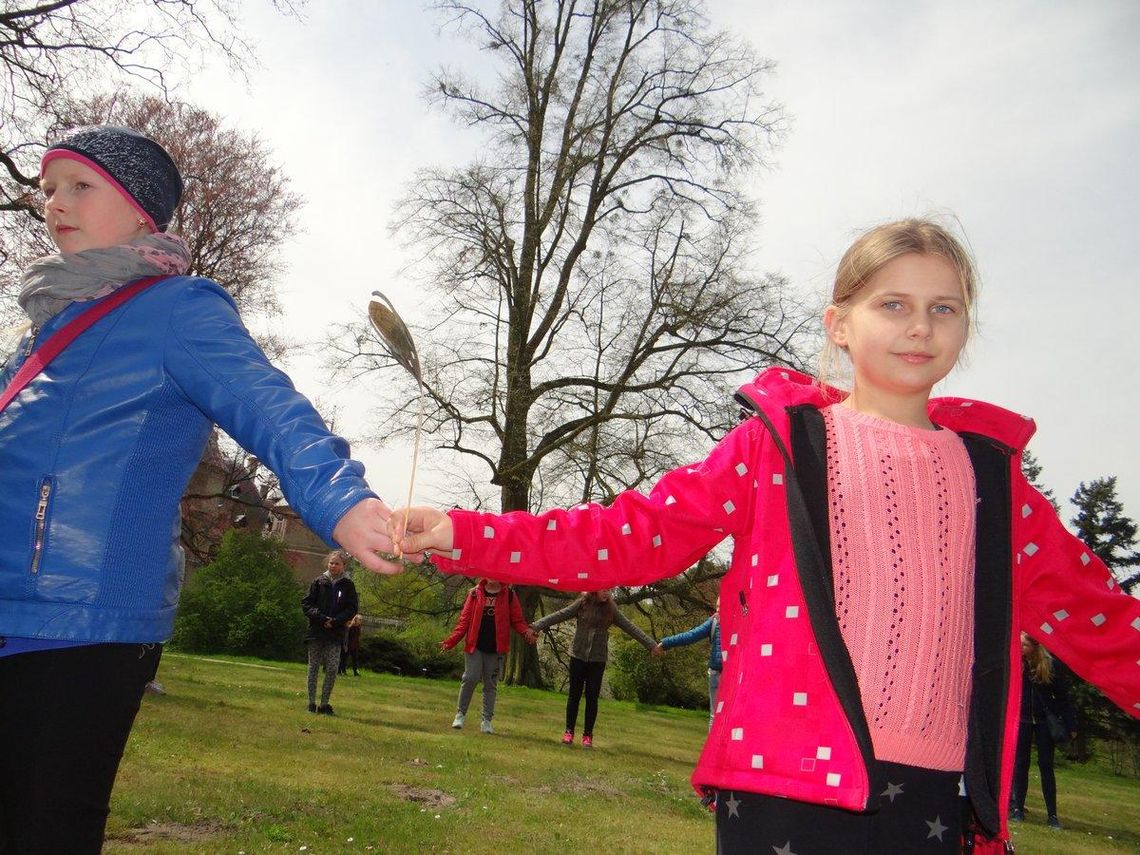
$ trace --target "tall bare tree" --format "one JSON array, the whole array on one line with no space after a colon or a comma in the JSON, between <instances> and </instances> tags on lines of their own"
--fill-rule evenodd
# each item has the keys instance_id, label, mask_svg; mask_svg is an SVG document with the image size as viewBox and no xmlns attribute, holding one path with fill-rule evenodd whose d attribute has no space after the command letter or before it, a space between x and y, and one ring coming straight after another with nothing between
<instances>
[{"instance_id":1,"label":"tall bare tree","mask_svg":"<svg viewBox=\"0 0 1140 855\"><path fill-rule=\"evenodd\" d=\"M252 59L251 48L238 31L235 0L5 0L0 8L0 166L0 211L31 211L25 194L36 187L35 154L43 139L43 128L58 116L61 107L99 92L141 84L164 98L173 92L180 74L192 70L207 57L221 57L238 74ZM305 0L266 0L282 12L295 13Z\"/></svg>"},{"instance_id":2,"label":"tall bare tree","mask_svg":"<svg viewBox=\"0 0 1140 855\"><path fill-rule=\"evenodd\" d=\"M465 167L424 169L397 211L395 230L415 256L410 271L423 279L435 302L424 310L441 319L421 331L426 388L433 405L426 424L438 446L475 463L498 489L501 510L530 509L545 503L610 498L623 487L639 486L718 439L735 419L726 387L769 362L797 363L806 314L785 292L781 278L752 274L747 258L756 215L745 185L780 130L784 114L761 91L771 65L746 44L709 27L696 0L505 0L496 15L462 1L435 4L446 19L485 51L495 70L480 79L442 70L429 82L428 97L484 139L484 155ZM336 356L342 370L357 376L389 366L365 328L356 328L355 341ZM511 657L508 679L533 685L539 678L536 658L525 646ZM414 402L409 397L382 430L407 429ZM528 617L536 607L536 590L520 595ZM463 502L481 499L473 473Z\"/></svg>"}]
</instances>

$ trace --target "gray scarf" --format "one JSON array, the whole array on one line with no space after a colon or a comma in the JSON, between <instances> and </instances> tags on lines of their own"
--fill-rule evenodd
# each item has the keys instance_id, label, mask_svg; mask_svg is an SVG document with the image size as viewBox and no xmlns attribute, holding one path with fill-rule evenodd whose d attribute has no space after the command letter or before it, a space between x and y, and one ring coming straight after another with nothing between
<instances>
[{"instance_id":1,"label":"gray scarf","mask_svg":"<svg viewBox=\"0 0 1140 855\"><path fill-rule=\"evenodd\" d=\"M181 237L164 233L144 235L128 243L74 253L49 255L37 260L24 272L18 302L36 327L41 325L73 302L91 301L106 296L129 282L148 276L185 274L190 266L190 249Z\"/></svg>"}]
</instances>

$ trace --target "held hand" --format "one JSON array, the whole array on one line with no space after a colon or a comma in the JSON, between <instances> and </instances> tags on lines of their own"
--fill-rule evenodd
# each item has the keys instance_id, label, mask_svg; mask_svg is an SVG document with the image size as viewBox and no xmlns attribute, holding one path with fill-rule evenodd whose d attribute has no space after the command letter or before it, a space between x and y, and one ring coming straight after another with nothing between
<instances>
[{"instance_id":1,"label":"held hand","mask_svg":"<svg viewBox=\"0 0 1140 855\"><path fill-rule=\"evenodd\" d=\"M524 635L524 639L526 643L533 645L537 643L538 634L533 628L529 628Z\"/></svg>"},{"instance_id":2,"label":"held hand","mask_svg":"<svg viewBox=\"0 0 1140 855\"><path fill-rule=\"evenodd\" d=\"M660 657L665 654L665 649L659 641L650 651L653 656Z\"/></svg>"},{"instance_id":3,"label":"held hand","mask_svg":"<svg viewBox=\"0 0 1140 855\"><path fill-rule=\"evenodd\" d=\"M447 645L446 641L439 641L439 648L441 652L445 652L450 649Z\"/></svg>"},{"instance_id":4,"label":"held hand","mask_svg":"<svg viewBox=\"0 0 1140 855\"><path fill-rule=\"evenodd\" d=\"M401 564L380 555L386 553L389 557L396 552L387 530L391 511L385 503L378 499L368 497L351 507L339 520L333 532L333 539L366 568L374 572L393 574L402 572Z\"/></svg>"},{"instance_id":5,"label":"held hand","mask_svg":"<svg viewBox=\"0 0 1140 855\"><path fill-rule=\"evenodd\" d=\"M388 537L400 548L405 555L421 553L428 549L444 552L449 552L453 547L453 529L450 517L444 512L425 506L417 506L397 510L388 517L387 527Z\"/></svg>"}]
</instances>

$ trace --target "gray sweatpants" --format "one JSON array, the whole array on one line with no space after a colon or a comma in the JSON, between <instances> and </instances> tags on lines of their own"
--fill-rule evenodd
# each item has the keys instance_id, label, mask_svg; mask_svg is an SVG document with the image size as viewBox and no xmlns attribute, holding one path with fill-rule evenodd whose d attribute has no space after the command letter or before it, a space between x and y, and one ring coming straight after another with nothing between
<instances>
[{"instance_id":1,"label":"gray sweatpants","mask_svg":"<svg viewBox=\"0 0 1140 855\"><path fill-rule=\"evenodd\" d=\"M457 705L458 712L466 715L476 685L481 679L483 683L482 696L482 718L489 722L494 714L498 681L505 658L502 654L481 652L477 649L470 653L465 653L465 666Z\"/></svg>"},{"instance_id":2,"label":"gray sweatpants","mask_svg":"<svg viewBox=\"0 0 1140 855\"><path fill-rule=\"evenodd\" d=\"M341 643L337 640L330 641L313 639L307 642L308 654L308 698L310 704L316 703L316 687L319 668L323 665L325 673L320 700L321 705L328 704L338 671L341 652Z\"/></svg>"}]
</instances>

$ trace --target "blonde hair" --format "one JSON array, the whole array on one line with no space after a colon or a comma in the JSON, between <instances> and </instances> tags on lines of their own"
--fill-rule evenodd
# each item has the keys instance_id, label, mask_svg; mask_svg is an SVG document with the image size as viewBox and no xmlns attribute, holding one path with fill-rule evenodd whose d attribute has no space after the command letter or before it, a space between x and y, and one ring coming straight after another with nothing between
<instances>
[{"instance_id":1,"label":"blonde hair","mask_svg":"<svg viewBox=\"0 0 1140 855\"><path fill-rule=\"evenodd\" d=\"M332 560L339 557L347 570L351 557L346 551L338 549L329 552L326 556L323 563L326 570L327 570Z\"/></svg>"},{"instance_id":2,"label":"blonde hair","mask_svg":"<svg viewBox=\"0 0 1140 855\"><path fill-rule=\"evenodd\" d=\"M1053 682L1053 660L1051 654L1035 640L1022 632L1022 641L1028 644L1030 650L1022 655L1026 666L1034 683L1042 685L1047 685Z\"/></svg>"},{"instance_id":3,"label":"blonde hair","mask_svg":"<svg viewBox=\"0 0 1140 855\"><path fill-rule=\"evenodd\" d=\"M866 231L846 250L838 265L830 302L839 317L845 316L871 278L890 262L907 254L934 255L944 258L956 271L962 286L967 322L972 325L977 289L977 276L973 259L963 244L945 227L930 219L911 218L881 224ZM827 387L837 346L826 336L817 374L819 386Z\"/></svg>"}]
</instances>

